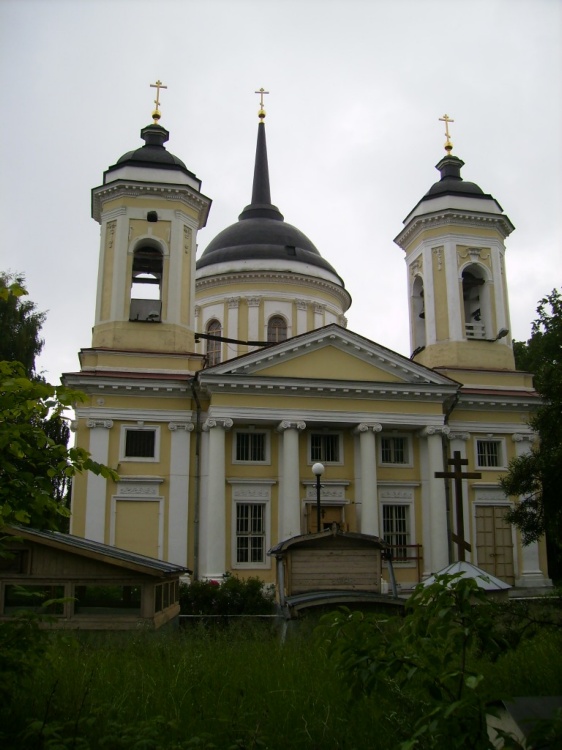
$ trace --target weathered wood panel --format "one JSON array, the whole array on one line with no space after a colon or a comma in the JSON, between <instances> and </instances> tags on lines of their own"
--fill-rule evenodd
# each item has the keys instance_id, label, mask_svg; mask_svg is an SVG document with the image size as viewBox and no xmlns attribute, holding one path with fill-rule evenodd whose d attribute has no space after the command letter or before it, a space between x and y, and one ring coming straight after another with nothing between
<instances>
[{"instance_id":1,"label":"weathered wood panel","mask_svg":"<svg viewBox=\"0 0 562 750\"><path fill-rule=\"evenodd\" d=\"M379 550L367 549L350 549L348 545L346 549L300 549L292 551L290 569L290 590L293 595L310 591L341 590L363 591L378 593L380 589L381 566Z\"/></svg>"},{"instance_id":2,"label":"weathered wood panel","mask_svg":"<svg viewBox=\"0 0 562 750\"><path fill-rule=\"evenodd\" d=\"M27 574L31 578L60 578L85 581L92 580L101 581L124 580L134 576L134 580L148 580L149 577L102 561L94 560L64 551L29 542L25 542L11 547L15 550L29 550L30 569ZM7 579L10 574L6 574Z\"/></svg>"}]
</instances>

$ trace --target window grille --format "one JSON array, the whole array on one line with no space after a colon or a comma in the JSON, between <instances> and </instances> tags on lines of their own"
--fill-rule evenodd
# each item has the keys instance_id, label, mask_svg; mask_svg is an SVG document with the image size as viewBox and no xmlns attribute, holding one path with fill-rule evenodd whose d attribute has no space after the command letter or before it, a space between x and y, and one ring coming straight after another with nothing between
<instances>
[{"instance_id":1,"label":"window grille","mask_svg":"<svg viewBox=\"0 0 562 750\"><path fill-rule=\"evenodd\" d=\"M155 442L156 430L147 430L127 429L125 440L125 457L130 458L155 458Z\"/></svg>"},{"instance_id":2,"label":"window grille","mask_svg":"<svg viewBox=\"0 0 562 750\"><path fill-rule=\"evenodd\" d=\"M263 563L265 559L265 505L254 503L237 503L236 508L236 563Z\"/></svg>"},{"instance_id":3,"label":"window grille","mask_svg":"<svg viewBox=\"0 0 562 750\"><path fill-rule=\"evenodd\" d=\"M404 464L408 463L408 451L407 438L403 437L381 437L381 459L382 463L393 464Z\"/></svg>"},{"instance_id":4,"label":"window grille","mask_svg":"<svg viewBox=\"0 0 562 750\"><path fill-rule=\"evenodd\" d=\"M312 462L320 461L321 462L330 462L334 463L340 461L340 438L338 434L318 434L312 433L310 437L310 458Z\"/></svg>"},{"instance_id":5,"label":"window grille","mask_svg":"<svg viewBox=\"0 0 562 750\"><path fill-rule=\"evenodd\" d=\"M501 446L500 441L490 440L477 440L477 462L478 466L483 468L498 467L502 465L501 458Z\"/></svg>"},{"instance_id":6,"label":"window grille","mask_svg":"<svg viewBox=\"0 0 562 750\"><path fill-rule=\"evenodd\" d=\"M266 434L254 432L238 432L236 435L236 461L262 462L266 461Z\"/></svg>"},{"instance_id":7,"label":"window grille","mask_svg":"<svg viewBox=\"0 0 562 750\"><path fill-rule=\"evenodd\" d=\"M385 542L393 547L393 557L397 560L406 560L408 556L407 546L410 542L409 513L410 509L408 505L396 505L383 505L383 535Z\"/></svg>"}]
</instances>

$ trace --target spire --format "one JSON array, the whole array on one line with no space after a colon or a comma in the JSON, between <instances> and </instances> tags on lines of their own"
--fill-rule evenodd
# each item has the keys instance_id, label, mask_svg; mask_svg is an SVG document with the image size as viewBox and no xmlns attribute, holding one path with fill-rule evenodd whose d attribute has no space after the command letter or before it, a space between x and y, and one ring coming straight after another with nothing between
<instances>
[{"instance_id":1,"label":"spire","mask_svg":"<svg viewBox=\"0 0 562 750\"><path fill-rule=\"evenodd\" d=\"M269 93L262 88L254 93L260 94L260 108L258 112L259 120L251 204L245 207L239 216L239 220L258 218L266 218L283 221L284 217L276 206L271 203L269 175L266 139L265 126L264 122L266 114L263 104L263 95Z\"/></svg>"}]
</instances>

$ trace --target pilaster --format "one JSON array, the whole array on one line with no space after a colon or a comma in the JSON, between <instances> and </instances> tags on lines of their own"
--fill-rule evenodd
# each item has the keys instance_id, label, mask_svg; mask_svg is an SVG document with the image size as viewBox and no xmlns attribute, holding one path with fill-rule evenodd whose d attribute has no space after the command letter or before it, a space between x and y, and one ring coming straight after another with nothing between
<instances>
[{"instance_id":1,"label":"pilaster","mask_svg":"<svg viewBox=\"0 0 562 750\"><path fill-rule=\"evenodd\" d=\"M168 560L176 564L187 565L188 552L187 547L187 538L189 503L190 440L190 434L194 428L193 422L169 422L168 427L171 434L171 446L169 490L168 531Z\"/></svg>"},{"instance_id":2,"label":"pilaster","mask_svg":"<svg viewBox=\"0 0 562 750\"><path fill-rule=\"evenodd\" d=\"M100 475L96 475L92 472L87 473L87 499L85 519L85 538L95 541L105 543L106 506L107 496L107 480ZM90 419L85 423L91 431L89 445L89 451L93 460L99 463L108 464L109 435L113 424L113 420Z\"/></svg>"}]
</instances>

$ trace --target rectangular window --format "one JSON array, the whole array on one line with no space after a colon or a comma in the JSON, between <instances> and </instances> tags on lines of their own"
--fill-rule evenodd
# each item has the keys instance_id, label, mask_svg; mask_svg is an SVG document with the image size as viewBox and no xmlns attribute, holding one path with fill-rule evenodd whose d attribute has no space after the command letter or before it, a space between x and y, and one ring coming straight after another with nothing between
<instances>
[{"instance_id":1,"label":"rectangular window","mask_svg":"<svg viewBox=\"0 0 562 750\"><path fill-rule=\"evenodd\" d=\"M4 614L12 614L18 611L23 610L35 612L40 614L63 615L63 601L57 601L47 606L44 605L52 600L61 600L64 596L64 586L60 585L24 585L10 584L5 586L4 593Z\"/></svg>"},{"instance_id":2,"label":"rectangular window","mask_svg":"<svg viewBox=\"0 0 562 750\"><path fill-rule=\"evenodd\" d=\"M404 561L408 559L408 551L407 546L410 542L410 526L409 519L410 505L388 504L390 505L383 505L383 537L385 542L391 546L392 553L394 561Z\"/></svg>"},{"instance_id":3,"label":"rectangular window","mask_svg":"<svg viewBox=\"0 0 562 750\"><path fill-rule=\"evenodd\" d=\"M236 508L236 563L265 563L265 505L256 503L237 503Z\"/></svg>"},{"instance_id":4,"label":"rectangular window","mask_svg":"<svg viewBox=\"0 0 562 750\"><path fill-rule=\"evenodd\" d=\"M140 614L141 608L141 587L124 585L90 586L81 585L75 587L75 614Z\"/></svg>"},{"instance_id":5,"label":"rectangular window","mask_svg":"<svg viewBox=\"0 0 562 750\"><path fill-rule=\"evenodd\" d=\"M502 451L502 443L498 440L476 440L477 452L477 466L481 468L491 468L503 466Z\"/></svg>"},{"instance_id":6,"label":"rectangular window","mask_svg":"<svg viewBox=\"0 0 562 750\"><path fill-rule=\"evenodd\" d=\"M126 428L125 437L125 457L130 458L154 458L155 454L155 439L156 435L155 430L146 430Z\"/></svg>"},{"instance_id":7,"label":"rectangular window","mask_svg":"<svg viewBox=\"0 0 562 750\"><path fill-rule=\"evenodd\" d=\"M340 463L340 437L338 434L312 433L310 436L310 458L311 462Z\"/></svg>"},{"instance_id":8,"label":"rectangular window","mask_svg":"<svg viewBox=\"0 0 562 750\"><path fill-rule=\"evenodd\" d=\"M408 445L408 439L405 437L387 437L383 436L381 439L381 463L386 464L409 464Z\"/></svg>"},{"instance_id":9,"label":"rectangular window","mask_svg":"<svg viewBox=\"0 0 562 750\"><path fill-rule=\"evenodd\" d=\"M264 462L267 460L266 449L266 433L262 432L237 432L236 435L235 461L244 462Z\"/></svg>"}]
</instances>

